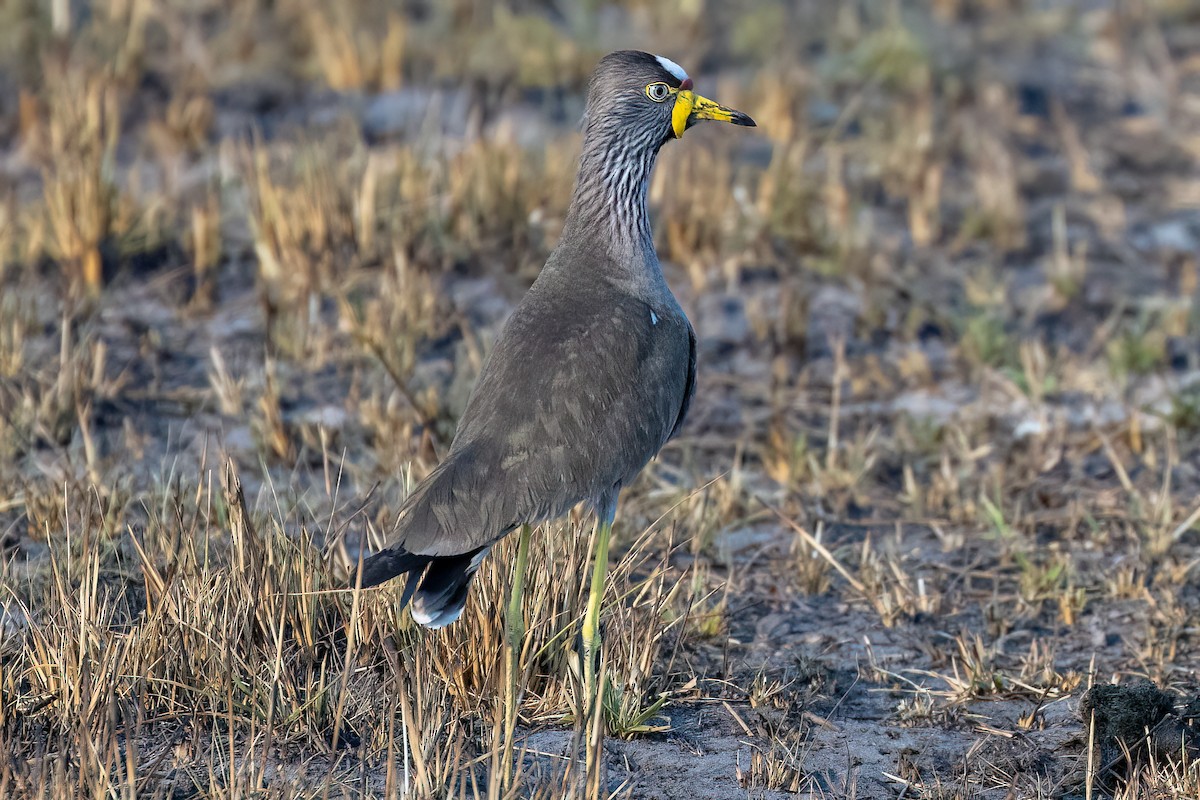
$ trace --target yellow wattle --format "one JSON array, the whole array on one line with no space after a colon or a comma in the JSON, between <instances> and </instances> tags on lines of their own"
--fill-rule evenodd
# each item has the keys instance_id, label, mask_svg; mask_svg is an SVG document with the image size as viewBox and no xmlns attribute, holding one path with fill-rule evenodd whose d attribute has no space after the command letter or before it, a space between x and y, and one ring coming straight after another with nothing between
<instances>
[{"instance_id":1,"label":"yellow wattle","mask_svg":"<svg viewBox=\"0 0 1200 800\"><path fill-rule=\"evenodd\" d=\"M672 127L675 138L680 139L685 131L695 103L695 93L685 89L677 92L675 103L672 113Z\"/></svg>"}]
</instances>

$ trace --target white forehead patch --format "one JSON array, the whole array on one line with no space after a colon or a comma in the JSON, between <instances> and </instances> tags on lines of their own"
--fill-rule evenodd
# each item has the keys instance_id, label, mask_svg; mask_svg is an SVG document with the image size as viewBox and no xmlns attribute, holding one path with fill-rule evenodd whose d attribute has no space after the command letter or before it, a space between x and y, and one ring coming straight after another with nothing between
<instances>
[{"instance_id":1,"label":"white forehead patch","mask_svg":"<svg viewBox=\"0 0 1200 800\"><path fill-rule=\"evenodd\" d=\"M686 71L676 63L669 59L659 55L654 56L662 67L681 82L688 78Z\"/></svg>"}]
</instances>

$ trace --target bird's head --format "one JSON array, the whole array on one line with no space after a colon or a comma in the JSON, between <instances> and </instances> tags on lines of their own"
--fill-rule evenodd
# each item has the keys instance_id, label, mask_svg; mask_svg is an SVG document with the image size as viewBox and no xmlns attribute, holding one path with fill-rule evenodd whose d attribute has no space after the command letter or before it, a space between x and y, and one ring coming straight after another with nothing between
<instances>
[{"instance_id":1,"label":"bird's head","mask_svg":"<svg viewBox=\"0 0 1200 800\"><path fill-rule=\"evenodd\" d=\"M637 51L611 52L597 64L590 81L584 130L619 128L628 134L641 134L647 142L657 146L672 138L681 138L684 132L699 120L717 120L743 126L755 126L755 122L746 114L726 107L695 93L692 80L680 66L667 58Z\"/></svg>"}]
</instances>

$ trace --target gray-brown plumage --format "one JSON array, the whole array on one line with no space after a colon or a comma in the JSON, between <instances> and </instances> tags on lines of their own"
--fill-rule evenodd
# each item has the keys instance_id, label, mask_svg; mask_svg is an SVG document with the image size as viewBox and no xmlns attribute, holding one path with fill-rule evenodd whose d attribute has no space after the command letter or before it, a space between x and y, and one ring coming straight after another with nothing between
<instances>
[{"instance_id":1,"label":"gray-brown plumage","mask_svg":"<svg viewBox=\"0 0 1200 800\"><path fill-rule=\"evenodd\" d=\"M493 544L514 528L561 516L578 503L589 500L601 520L612 521L618 493L681 427L695 386L695 339L691 326L665 281L653 245L646 205L647 183L660 147L699 119L719 119L752 127L752 119L693 94L688 76L675 63L646 53L621 51L602 58L590 81L578 180L560 241L535 283L509 318L479 377L445 460L406 499L387 547L364 562L360 583L366 587L408 573L403 601L413 600L413 617L424 626L443 627L461 615L470 579Z\"/></svg>"}]
</instances>

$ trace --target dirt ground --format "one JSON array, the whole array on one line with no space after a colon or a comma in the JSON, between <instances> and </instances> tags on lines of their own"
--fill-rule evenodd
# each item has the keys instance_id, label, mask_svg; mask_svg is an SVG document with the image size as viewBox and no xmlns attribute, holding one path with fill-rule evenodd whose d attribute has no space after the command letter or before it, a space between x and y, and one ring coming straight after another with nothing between
<instances>
[{"instance_id":1,"label":"dirt ground","mask_svg":"<svg viewBox=\"0 0 1200 800\"><path fill-rule=\"evenodd\" d=\"M507 549L496 551L462 623L432 634L412 630L389 587L361 599L333 593L358 552L386 530L406 489L438 463L488 345L552 248L571 187L583 79L597 54L620 43L662 48L693 68L699 90L753 114L757 132L697 129L662 155L650 200L665 271L699 335L699 386L686 429L622 497L606 636L614 684L636 710L667 700L638 724L614 711L604 752L608 792L632 798L1144 798L1200 796L1194 712L1200 687L1200 313L1200 8L1186 2L847 4L705 4L681 34L669 16L634 3L606 5L589 40L556 4L461 4L456 15L399 3L391 17L351 4L246 3L259 43L232 32L219 2L186 10L154 2L138 26L122 4L86 4L65 44L49 33L49 12L13 10L0 88L0 737L11 757L0 770L4 796L397 796L401 728L424 734L413 796L557 796L578 739L569 708L574 598L554 592L585 574L586 519L540 528L530 594L515 788L498 789L495 710ZM1092 729L1080 703L1091 685L1149 691L1144 715L1133 694L1092 694L1085 707L1128 724ZM501 39L572 42L532 58ZM136 29L146 36L133 68L112 62ZM440 39L477 56L460 63L430 44ZM406 44L389 60L392 31Z\"/></svg>"}]
</instances>

